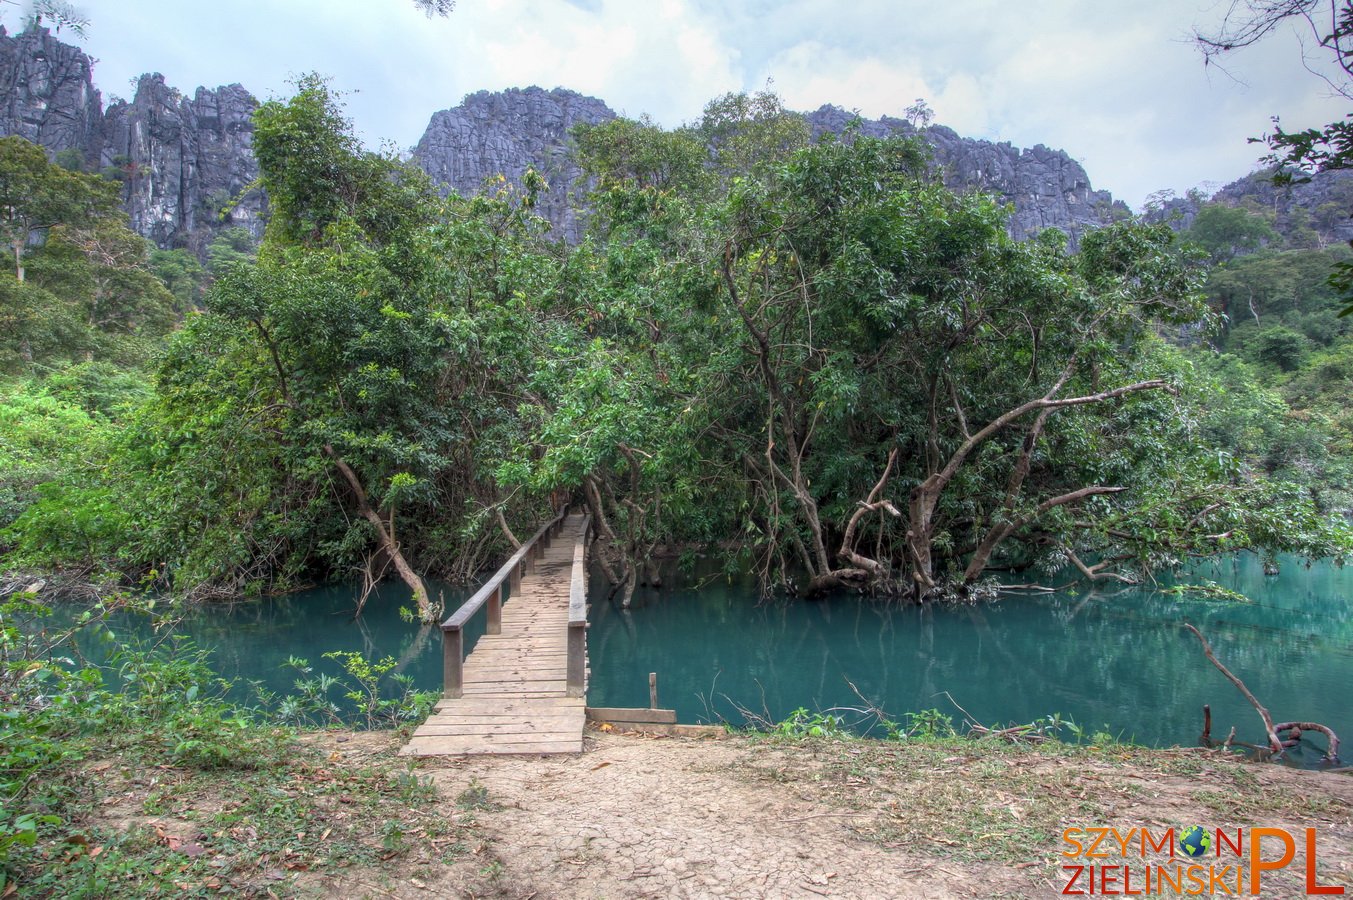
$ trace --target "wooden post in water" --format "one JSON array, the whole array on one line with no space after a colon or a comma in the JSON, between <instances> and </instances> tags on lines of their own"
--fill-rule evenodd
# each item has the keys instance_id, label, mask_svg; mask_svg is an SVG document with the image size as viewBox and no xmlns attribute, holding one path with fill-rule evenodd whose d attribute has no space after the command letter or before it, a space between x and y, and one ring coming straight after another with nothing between
<instances>
[{"instance_id":1,"label":"wooden post in water","mask_svg":"<svg viewBox=\"0 0 1353 900\"><path fill-rule=\"evenodd\" d=\"M444 698L460 698L463 693L463 631L459 627L451 629L443 629L444 679Z\"/></svg>"},{"instance_id":2,"label":"wooden post in water","mask_svg":"<svg viewBox=\"0 0 1353 900\"><path fill-rule=\"evenodd\" d=\"M657 673L649 673L649 681L650 709L658 709Z\"/></svg>"}]
</instances>

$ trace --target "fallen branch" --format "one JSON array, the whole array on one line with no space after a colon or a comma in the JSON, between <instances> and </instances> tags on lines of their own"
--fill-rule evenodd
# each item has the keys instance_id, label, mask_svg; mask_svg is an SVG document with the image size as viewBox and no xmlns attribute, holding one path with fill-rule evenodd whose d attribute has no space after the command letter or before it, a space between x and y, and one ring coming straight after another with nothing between
<instances>
[{"instance_id":1,"label":"fallen branch","mask_svg":"<svg viewBox=\"0 0 1353 900\"><path fill-rule=\"evenodd\" d=\"M1191 631L1201 642L1205 655L1222 674L1235 685L1256 710L1262 718L1272 751L1276 755L1280 755L1284 749L1282 741L1277 736L1272 719L1268 711L1255 697L1238 677L1231 672L1218 660L1206 638L1195 626L1186 622L1183 626Z\"/></svg>"},{"instance_id":2,"label":"fallen branch","mask_svg":"<svg viewBox=\"0 0 1353 900\"><path fill-rule=\"evenodd\" d=\"M1325 735L1328 743L1328 748L1324 758L1327 763L1338 766L1340 762L1338 751L1340 742L1338 737L1333 730L1319 723L1303 722L1287 722L1278 724L1273 728L1280 737L1284 732L1295 732L1284 740L1284 746L1296 746L1301 739L1301 731L1316 731Z\"/></svg>"}]
</instances>

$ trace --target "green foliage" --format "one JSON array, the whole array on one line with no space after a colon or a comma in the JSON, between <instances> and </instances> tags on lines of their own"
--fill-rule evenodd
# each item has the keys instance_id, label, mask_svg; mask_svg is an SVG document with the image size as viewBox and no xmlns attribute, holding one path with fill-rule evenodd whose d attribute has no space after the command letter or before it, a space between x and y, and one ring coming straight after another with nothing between
<instances>
[{"instance_id":1,"label":"green foliage","mask_svg":"<svg viewBox=\"0 0 1353 900\"><path fill-rule=\"evenodd\" d=\"M0 278L0 372L30 372L79 360L106 359L125 366L144 361L153 343L173 325L173 298L148 268L148 244L126 227L125 217L115 209L116 192L102 181L48 162L45 151L17 137L0 138L0 233L13 255L12 278Z\"/></svg>"},{"instance_id":2,"label":"green foliage","mask_svg":"<svg viewBox=\"0 0 1353 900\"><path fill-rule=\"evenodd\" d=\"M1265 219L1247 208L1205 205L1184 247L1167 228L1122 221L1083 236L1074 254L1058 231L1018 244L1005 233L1007 210L982 195L956 196L935 181L920 142L849 134L810 145L805 122L768 93L715 99L697 124L672 132L625 119L579 129L573 139L596 210L590 239L577 249L553 244L532 211L544 179L530 172L519 189L499 179L477 198L439 197L421 173L360 147L323 79L306 75L294 97L260 106L254 142L273 217L256 256L247 230L227 229L211 244L206 274L181 252L147 251L99 217L55 230L24 257L32 278L0 282L11 345L0 342L0 362L22 372L42 363L55 369L26 389L90 434L51 459L41 458L38 426L15 445L3 536L12 563L101 567L198 597L262 591L366 570L395 550L413 570L468 577L505 549L496 513L527 527L565 496L592 506L609 549L602 562L629 598L660 543L723 544L729 566L755 568L765 587L814 592L852 586L934 596L971 589L991 563L1126 579L1195 554L1251 548L1341 555L1349 537L1330 514L1348 506L1347 421L1335 399L1344 366L1337 295L1323 279L1338 250L1278 250ZM1218 341L1242 360L1169 347L1161 333L1196 346L1217 318L1228 324ZM152 391L125 372L159 344ZM330 716L329 684L307 684L312 717ZM372 716L382 715L365 673L349 673ZM1202 303L1201 253L1222 259ZM1308 404L1293 416L1259 375ZM162 344L175 308L190 309L203 308ZM17 144L13 169L50 175Z\"/></svg>"},{"instance_id":3,"label":"green foliage","mask_svg":"<svg viewBox=\"0 0 1353 900\"><path fill-rule=\"evenodd\" d=\"M1242 603L1248 603L1252 602L1249 598L1242 594L1210 580L1197 584L1185 584L1175 585L1160 592L1181 599L1193 599L1211 602Z\"/></svg>"},{"instance_id":4,"label":"green foliage","mask_svg":"<svg viewBox=\"0 0 1353 900\"><path fill-rule=\"evenodd\" d=\"M899 731L896 736L925 739L947 739L956 735L952 717L936 709L931 709L907 713L907 724L904 730Z\"/></svg>"},{"instance_id":5,"label":"green foliage","mask_svg":"<svg viewBox=\"0 0 1353 900\"><path fill-rule=\"evenodd\" d=\"M832 738L851 738L855 736L844 728L842 716L828 713L810 713L807 709L800 707L791 712L785 719L775 725L773 733L777 736L794 739L813 737Z\"/></svg>"},{"instance_id":6,"label":"green foliage","mask_svg":"<svg viewBox=\"0 0 1353 900\"><path fill-rule=\"evenodd\" d=\"M256 251L254 238L248 230L239 226L223 229L214 236L207 249L207 271L213 276L219 276L236 264L247 263L255 259Z\"/></svg>"},{"instance_id":7,"label":"green foliage","mask_svg":"<svg viewBox=\"0 0 1353 900\"><path fill-rule=\"evenodd\" d=\"M196 256L184 249L166 250L151 250L149 258L149 268L174 297L176 309L182 313L200 308L202 289L205 272Z\"/></svg>"},{"instance_id":8,"label":"green foliage","mask_svg":"<svg viewBox=\"0 0 1353 900\"><path fill-rule=\"evenodd\" d=\"M270 207L269 234L279 244L317 244L323 240L326 230L348 218L375 243L386 244L408 229L427 222L425 201L431 188L418 169L398 165L392 158L362 152L337 102L321 77L311 74L298 79L296 95L288 102L268 101L256 110L253 147Z\"/></svg>"},{"instance_id":9,"label":"green foliage","mask_svg":"<svg viewBox=\"0 0 1353 900\"><path fill-rule=\"evenodd\" d=\"M22 259L32 235L59 225L78 227L101 218L111 215L116 203L116 189L97 178L70 171L49 161L45 150L18 136L0 137L0 235L13 254L19 280L22 280Z\"/></svg>"},{"instance_id":10,"label":"green foliage","mask_svg":"<svg viewBox=\"0 0 1353 900\"><path fill-rule=\"evenodd\" d=\"M1240 254L1255 251L1264 245L1277 239L1277 234L1263 217L1240 207L1227 206L1219 203L1204 203L1186 233L1186 238L1199 245L1214 263L1225 262Z\"/></svg>"},{"instance_id":11,"label":"green foliage","mask_svg":"<svg viewBox=\"0 0 1353 900\"><path fill-rule=\"evenodd\" d=\"M339 660L349 680L314 672L307 660L291 657L286 664L300 675L295 684L295 693L280 697L265 694L262 698L283 721L302 725L321 726L355 722L369 729L388 728L425 719L440 698L440 693L414 690L412 677L398 670L398 662L390 657L377 661L368 660L360 653L335 651L325 654L325 658ZM333 699L335 690L349 703L346 709Z\"/></svg>"},{"instance_id":12,"label":"green foliage","mask_svg":"<svg viewBox=\"0 0 1353 900\"><path fill-rule=\"evenodd\" d=\"M88 457L98 458L100 445L108 441L110 429L78 406L53 397L39 385L30 383L0 391L0 471L5 475L0 481L0 527L7 526L35 500L40 485L75 477Z\"/></svg>"}]
</instances>

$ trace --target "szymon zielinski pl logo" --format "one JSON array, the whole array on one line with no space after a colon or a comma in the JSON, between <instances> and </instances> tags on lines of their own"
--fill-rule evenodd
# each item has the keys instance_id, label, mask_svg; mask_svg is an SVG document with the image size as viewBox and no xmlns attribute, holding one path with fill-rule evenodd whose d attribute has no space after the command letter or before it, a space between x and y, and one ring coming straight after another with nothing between
<instances>
[{"instance_id":1,"label":"szymon zielinski pl logo","mask_svg":"<svg viewBox=\"0 0 1353 900\"><path fill-rule=\"evenodd\" d=\"M1179 829L1117 828L1068 828L1062 832L1063 895L1124 896L1169 896L1173 895L1260 896L1265 873L1276 873L1294 863L1299 843L1305 846L1303 872L1305 895L1344 895L1345 888L1318 882L1318 842L1316 829L1308 828L1296 833L1280 828L1265 827L1209 829L1196 825Z\"/></svg>"}]
</instances>

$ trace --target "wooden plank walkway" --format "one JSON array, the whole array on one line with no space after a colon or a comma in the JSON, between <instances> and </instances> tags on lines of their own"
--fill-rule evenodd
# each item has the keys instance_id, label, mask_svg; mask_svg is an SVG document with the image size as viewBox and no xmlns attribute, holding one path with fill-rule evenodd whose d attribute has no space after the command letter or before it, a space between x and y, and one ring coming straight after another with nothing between
<instances>
[{"instance_id":1,"label":"wooden plank walkway","mask_svg":"<svg viewBox=\"0 0 1353 900\"><path fill-rule=\"evenodd\" d=\"M586 522L583 514L566 517L562 529L534 562L534 570L522 577L520 588L501 607L501 633L482 635L464 663L462 697L441 700L400 753L407 756L499 754L565 754L582 752L586 699L566 696L570 589L572 585L575 547Z\"/></svg>"}]
</instances>

